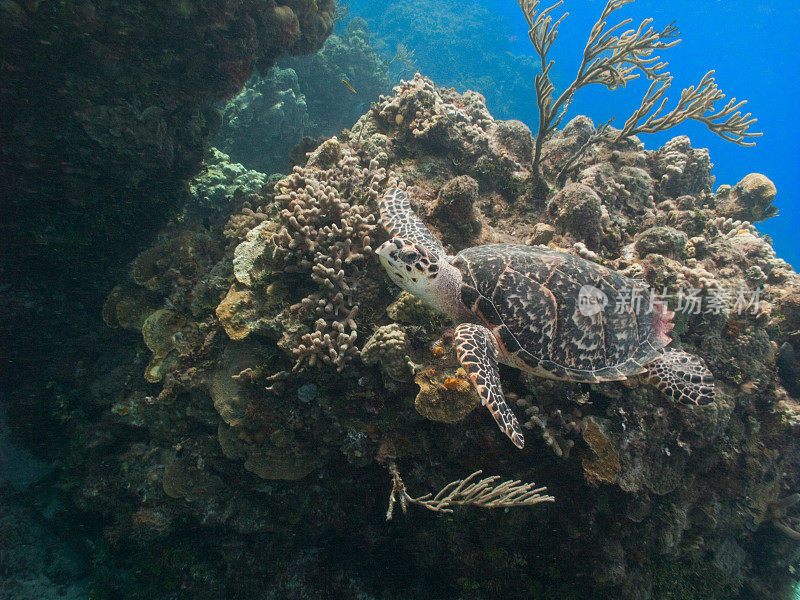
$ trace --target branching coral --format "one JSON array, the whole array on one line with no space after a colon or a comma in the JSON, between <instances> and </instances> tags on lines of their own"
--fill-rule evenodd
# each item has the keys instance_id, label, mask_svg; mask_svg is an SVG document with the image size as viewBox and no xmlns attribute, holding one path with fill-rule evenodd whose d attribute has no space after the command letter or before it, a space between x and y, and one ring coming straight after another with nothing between
<instances>
[{"instance_id":1,"label":"branching coral","mask_svg":"<svg viewBox=\"0 0 800 600\"><path fill-rule=\"evenodd\" d=\"M586 427L586 420L580 407L574 407L569 410L560 407L564 402L556 402L543 406L535 405L535 399L529 395L518 397L514 393L515 405L525 412L523 428L540 432L542 439L552 450L555 455L560 458L568 459L572 448L575 444L574 438L583 433ZM576 395L568 385L546 381L540 382L528 377L527 385L538 388L537 395L551 399L563 394L563 400L571 402L585 402L586 398Z\"/></svg>"},{"instance_id":2,"label":"branching coral","mask_svg":"<svg viewBox=\"0 0 800 600\"><path fill-rule=\"evenodd\" d=\"M434 496L430 493L414 498L409 495L395 464L391 463L389 468L393 481L386 518L391 521L395 504L399 502L404 514L409 504L416 504L435 512L450 513L455 506L475 506L485 508L498 508L528 506L545 502L555 502L554 497L544 494L546 487L536 488L534 483L524 483L518 480L510 480L498 483L500 476L492 476L474 481L483 472L479 470L463 479L454 481L448 484Z\"/></svg>"},{"instance_id":3,"label":"branching coral","mask_svg":"<svg viewBox=\"0 0 800 600\"><path fill-rule=\"evenodd\" d=\"M752 117L750 112L742 115L739 110L747 101L737 101L733 97L720 111L714 112L714 103L725 98L725 94L720 91L713 77L714 69L705 74L697 86L691 86L683 90L678 104L669 112L662 114L668 99L665 95L672 83L672 76L653 81L642 100L640 107L634 111L614 140L619 141L627 137L644 133L654 133L669 129L691 119L705 124L709 130L726 140L744 146L753 146L756 142L746 142L745 138L762 136L762 132L748 132L749 126L758 120Z\"/></svg>"},{"instance_id":4,"label":"branching coral","mask_svg":"<svg viewBox=\"0 0 800 600\"><path fill-rule=\"evenodd\" d=\"M529 25L529 37L540 59L542 72L535 77L539 122L533 161L534 173L538 171L544 139L557 129L577 90L588 85L602 84L612 91L643 75L652 82L639 107L626 122L615 138L616 142L633 135L666 130L690 119L702 122L712 131L725 139L741 145L754 145L743 139L762 135L747 130L756 120L748 113L744 115L738 110L746 101L730 100L719 112L714 112L714 104L725 97L715 84L712 71L708 72L698 85L683 90L678 106L662 115L673 78L665 69L669 65L653 53L679 44L677 28L671 24L659 31L650 26L652 19L644 19L636 30L627 30L618 34L613 33L632 22L629 18L606 29L611 14L634 0L608 0L600 17L593 27L583 52L583 57L574 81L554 100L555 87L549 76L555 61L548 59L548 54L557 37L559 26L568 13L554 21L550 13L563 4L563 0L543 10L539 10L539 0L517 0Z\"/></svg>"},{"instance_id":5,"label":"branching coral","mask_svg":"<svg viewBox=\"0 0 800 600\"><path fill-rule=\"evenodd\" d=\"M273 237L274 249L273 257L282 271L306 273L317 288L289 308L290 315L313 326L313 331L302 334L299 343L290 348L297 360L295 370L321 362L334 365L340 370L358 351L355 347L357 327L354 317L358 309L357 296L360 275L371 246L376 227L374 216L366 203L377 198L380 183L387 179L386 171L373 160L368 167L362 167L357 156L348 152L327 170L296 167L293 173L278 183L276 201L283 206L280 217L281 228Z\"/></svg>"}]
</instances>

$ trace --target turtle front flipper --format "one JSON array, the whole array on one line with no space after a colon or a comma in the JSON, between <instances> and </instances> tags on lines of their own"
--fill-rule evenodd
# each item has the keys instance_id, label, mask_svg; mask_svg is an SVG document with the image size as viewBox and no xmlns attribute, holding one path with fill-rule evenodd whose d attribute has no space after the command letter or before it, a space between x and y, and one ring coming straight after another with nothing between
<instances>
[{"instance_id":1,"label":"turtle front flipper","mask_svg":"<svg viewBox=\"0 0 800 600\"><path fill-rule=\"evenodd\" d=\"M464 322L455 329L455 339L458 358L467 372L483 403L489 410L500 428L519 449L524 447L524 438L517 419L505 401L500 381L496 347L490 331L483 326Z\"/></svg>"},{"instance_id":2,"label":"turtle front flipper","mask_svg":"<svg viewBox=\"0 0 800 600\"><path fill-rule=\"evenodd\" d=\"M380 222L391 236L403 238L421 246L436 256L437 260L447 255L440 243L426 227L422 221L415 213L412 208L405 192L396 188L390 188L379 201Z\"/></svg>"},{"instance_id":3,"label":"turtle front flipper","mask_svg":"<svg viewBox=\"0 0 800 600\"><path fill-rule=\"evenodd\" d=\"M660 390L674 399L684 404L705 405L713 402L715 391L714 377L700 357L681 351L669 350L647 365L647 371L645 375L648 381Z\"/></svg>"}]
</instances>

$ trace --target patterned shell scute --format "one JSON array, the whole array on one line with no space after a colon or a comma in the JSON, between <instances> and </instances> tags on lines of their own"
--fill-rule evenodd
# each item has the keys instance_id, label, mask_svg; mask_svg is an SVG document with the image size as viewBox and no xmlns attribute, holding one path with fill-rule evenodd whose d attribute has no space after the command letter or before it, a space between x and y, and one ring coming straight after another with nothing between
<instances>
[{"instance_id":1,"label":"patterned shell scute","mask_svg":"<svg viewBox=\"0 0 800 600\"><path fill-rule=\"evenodd\" d=\"M642 366L657 357L665 343L654 329L655 312L650 305L650 296L646 288L621 274L584 259L546 248L501 244L493 244L462 250L452 262L463 274L462 299L489 328L505 325L508 332L495 328L507 350L528 366L546 371L559 378L587 381L617 380L643 371ZM595 296L608 301L605 309L596 311L580 310L581 289L591 285ZM632 292L637 301L630 300Z\"/></svg>"}]
</instances>

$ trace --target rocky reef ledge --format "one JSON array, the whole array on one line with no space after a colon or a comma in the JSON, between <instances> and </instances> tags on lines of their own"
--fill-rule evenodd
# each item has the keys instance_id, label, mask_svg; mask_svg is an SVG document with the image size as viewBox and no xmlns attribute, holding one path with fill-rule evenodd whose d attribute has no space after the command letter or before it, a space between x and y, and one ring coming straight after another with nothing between
<instances>
[{"instance_id":1,"label":"rocky reef ledge","mask_svg":"<svg viewBox=\"0 0 800 600\"><path fill-rule=\"evenodd\" d=\"M61 446L40 433L52 423L50 412L66 396L81 396L83 365L94 362L110 340L103 334L98 312L110 287L133 257L153 242L156 234L189 200L187 181L198 174L211 137L223 123L215 104L236 95L254 71L267 72L279 56L315 53L333 30L334 0L184 0L173 2L94 0L0 0L0 290L0 330L5 343L0 369L0 382L10 390L12 427L42 454L55 459Z\"/></svg>"},{"instance_id":2,"label":"rocky reef ledge","mask_svg":"<svg viewBox=\"0 0 800 600\"><path fill-rule=\"evenodd\" d=\"M314 53L333 31L334 0L230 0L165 2L89 0L59 2L51 0L1 0L0 5L0 50L3 56L0 82L0 169L6 194L2 206L4 244L15 254L15 269L41 268L34 259L50 254L59 265L81 256L85 259L113 252L99 241L106 237L118 237L130 227L145 228L163 224L159 217L183 204L182 184L196 173L209 140L222 123L215 104L238 93L256 68L265 73L280 56Z\"/></svg>"},{"instance_id":3,"label":"rocky reef ledge","mask_svg":"<svg viewBox=\"0 0 800 600\"><path fill-rule=\"evenodd\" d=\"M794 494L799 491L800 365L800 279L752 224L773 215L775 187L758 173L713 191L711 158L682 135L651 151L635 137L614 145L590 137L596 132L590 118L577 117L544 143L543 178L531 178L531 132L522 122L493 120L480 93L441 89L420 75L383 97L350 129L322 143L292 173L276 182L213 157L218 179L197 181L193 188L206 219L185 214L164 230L158 242L138 256L103 306L106 324L133 332L129 345L89 367L92 413L63 411L74 430L74 460L65 482L77 507L103 521L103 542L110 555L124 552L137 577L104 585L169 589L192 598L487 598L743 599L788 598L800 549ZM503 369L503 387L528 433L524 451L513 448L482 409L453 357L452 325L391 285L372 252L387 237L376 220L376 200L388 186L404 185L418 212L450 251L490 242L547 245L600 263L663 291L676 316L675 344L706 359L721 389L712 405L683 406L634 381L588 385L548 381ZM384 523L390 463L398 465L410 490L433 491L478 469L547 486L556 503L501 511L464 508L449 516L415 510Z\"/></svg>"}]
</instances>

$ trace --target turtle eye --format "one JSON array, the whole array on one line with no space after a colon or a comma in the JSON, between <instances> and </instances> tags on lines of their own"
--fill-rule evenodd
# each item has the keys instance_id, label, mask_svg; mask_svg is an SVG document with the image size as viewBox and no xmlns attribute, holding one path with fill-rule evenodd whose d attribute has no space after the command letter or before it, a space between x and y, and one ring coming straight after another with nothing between
<instances>
[{"instance_id":1,"label":"turtle eye","mask_svg":"<svg viewBox=\"0 0 800 600\"><path fill-rule=\"evenodd\" d=\"M403 262L408 263L415 263L420 258L420 254L413 250L408 250L400 252L400 258Z\"/></svg>"}]
</instances>

